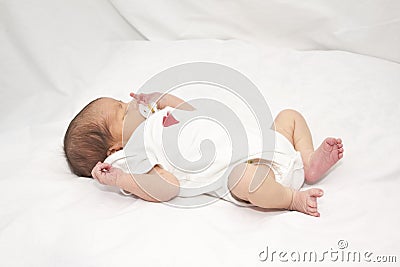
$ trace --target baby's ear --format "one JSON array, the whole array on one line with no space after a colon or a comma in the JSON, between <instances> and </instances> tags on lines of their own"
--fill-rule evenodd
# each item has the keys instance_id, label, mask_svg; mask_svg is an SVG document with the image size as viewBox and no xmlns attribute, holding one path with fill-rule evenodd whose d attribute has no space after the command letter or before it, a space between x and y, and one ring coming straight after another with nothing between
<instances>
[{"instance_id":1,"label":"baby's ear","mask_svg":"<svg viewBox=\"0 0 400 267\"><path fill-rule=\"evenodd\" d=\"M123 149L123 147L121 143L119 142L116 144L115 144L109 148L107 152L107 156L109 156L114 153L118 151Z\"/></svg>"}]
</instances>

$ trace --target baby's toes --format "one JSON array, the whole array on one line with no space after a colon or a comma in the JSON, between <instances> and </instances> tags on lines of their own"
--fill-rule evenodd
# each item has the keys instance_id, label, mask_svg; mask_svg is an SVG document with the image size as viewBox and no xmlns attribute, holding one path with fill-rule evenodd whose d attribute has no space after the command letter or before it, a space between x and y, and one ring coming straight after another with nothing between
<instances>
[{"instance_id":1,"label":"baby's toes","mask_svg":"<svg viewBox=\"0 0 400 267\"><path fill-rule=\"evenodd\" d=\"M308 209L307 214L310 214L312 216L319 217L319 211L318 213L317 209L312 209L314 210L309 210Z\"/></svg>"},{"instance_id":2,"label":"baby's toes","mask_svg":"<svg viewBox=\"0 0 400 267\"><path fill-rule=\"evenodd\" d=\"M341 150L338 154L338 158L341 159L343 156L344 151L342 148Z\"/></svg>"},{"instance_id":3,"label":"baby's toes","mask_svg":"<svg viewBox=\"0 0 400 267\"><path fill-rule=\"evenodd\" d=\"M317 202L315 197L308 197L306 202L307 206L314 208L317 208Z\"/></svg>"},{"instance_id":4,"label":"baby's toes","mask_svg":"<svg viewBox=\"0 0 400 267\"><path fill-rule=\"evenodd\" d=\"M313 213L318 211L318 208L316 207L308 206L307 209L307 211Z\"/></svg>"},{"instance_id":5,"label":"baby's toes","mask_svg":"<svg viewBox=\"0 0 400 267\"><path fill-rule=\"evenodd\" d=\"M312 188L306 191L310 197L308 199L311 201L315 201L316 203L316 198L319 197L323 196L324 193L322 189L316 188Z\"/></svg>"},{"instance_id":6,"label":"baby's toes","mask_svg":"<svg viewBox=\"0 0 400 267\"><path fill-rule=\"evenodd\" d=\"M317 210L317 212L313 212L307 213L310 215L316 217L320 217L320 214Z\"/></svg>"},{"instance_id":7,"label":"baby's toes","mask_svg":"<svg viewBox=\"0 0 400 267\"><path fill-rule=\"evenodd\" d=\"M314 200L309 202L309 205L307 205L306 212L308 214L312 216L319 217L320 215L318 211L317 204L317 202L315 198Z\"/></svg>"},{"instance_id":8,"label":"baby's toes","mask_svg":"<svg viewBox=\"0 0 400 267\"><path fill-rule=\"evenodd\" d=\"M339 149L338 145L336 143L334 146L333 144L333 149L331 150L335 151L338 151Z\"/></svg>"}]
</instances>

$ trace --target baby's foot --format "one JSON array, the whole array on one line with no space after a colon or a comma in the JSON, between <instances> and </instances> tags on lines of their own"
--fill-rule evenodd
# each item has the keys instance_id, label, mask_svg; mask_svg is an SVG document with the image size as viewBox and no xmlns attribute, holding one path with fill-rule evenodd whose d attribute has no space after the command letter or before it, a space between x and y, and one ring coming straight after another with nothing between
<instances>
[{"instance_id":1,"label":"baby's foot","mask_svg":"<svg viewBox=\"0 0 400 267\"><path fill-rule=\"evenodd\" d=\"M342 141L339 137L338 139L334 138L326 138L317 150L310 154L309 161L306 165L305 172L305 178L307 183L313 183L320 179L322 175L328 171L337 161L343 157L343 146Z\"/></svg>"},{"instance_id":2,"label":"baby's foot","mask_svg":"<svg viewBox=\"0 0 400 267\"><path fill-rule=\"evenodd\" d=\"M317 188L313 188L305 191L293 191L293 196L291 205L289 206L289 210L294 210L313 216L318 217L321 215L320 214L317 209L317 198L322 196L323 195L323 191Z\"/></svg>"}]
</instances>

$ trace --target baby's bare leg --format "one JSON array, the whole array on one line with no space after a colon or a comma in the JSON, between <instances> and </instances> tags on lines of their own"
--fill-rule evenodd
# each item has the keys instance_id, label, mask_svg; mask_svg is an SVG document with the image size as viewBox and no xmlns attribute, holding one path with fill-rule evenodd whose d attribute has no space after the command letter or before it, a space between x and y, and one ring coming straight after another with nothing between
<instances>
[{"instance_id":1,"label":"baby's bare leg","mask_svg":"<svg viewBox=\"0 0 400 267\"><path fill-rule=\"evenodd\" d=\"M301 153L304 166L306 183L313 183L320 179L322 175L340 159L343 157L343 145L341 139L331 138L326 138L317 150L314 150L311 133L307 124L303 116L298 111L287 109L279 113L274 122L275 130L285 136L293 145L295 149Z\"/></svg>"},{"instance_id":2,"label":"baby's bare leg","mask_svg":"<svg viewBox=\"0 0 400 267\"><path fill-rule=\"evenodd\" d=\"M307 169L310 156L314 151L314 148L311 133L307 124L305 120L301 114L294 110L287 109L282 111L281 111L275 119L274 124L271 128L275 126L274 130L280 133L286 137L293 145L295 149L301 153L302 158L305 169Z\"/></svg>"},{"instance_id":3,"label":"baby's bare leg","mask_svg":"<svg viewBox=\"0 0 400 267\"><path fill-rule=\"evenodd\" d=\"M275 180L275 176L273 172L268 166L242 163L235 167L232 171L229 177L229 187L232 194L238 198L249 202L259 207L271 209L284 209L295 210L314 216L320 216L317 209L317 198L323 196L323 190L315 188L304 191L296 191L282 185Z\"/></svg>"}]
</instances>

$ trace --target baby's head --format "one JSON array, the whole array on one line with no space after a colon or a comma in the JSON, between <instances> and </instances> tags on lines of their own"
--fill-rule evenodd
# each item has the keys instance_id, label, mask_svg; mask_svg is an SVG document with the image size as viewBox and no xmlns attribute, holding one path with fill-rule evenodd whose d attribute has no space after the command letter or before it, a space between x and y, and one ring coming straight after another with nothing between
<instances>
[{"instance_id":1,"label":"baby's head","mask_svg":"<svg viewBox=\"0 0 400 267\"><path fill-rule=\"evenodd\" d=\"M64 139L64 150L69 165L73 173L79 176L91 177L91 171L98 161L104 161L109 155L123 148L122 132L124 118L128 109L129 103L125 103L111 98L99 98L91 102L80 111L71 122L66 132Z\"/></svg>"}]
</instances>

